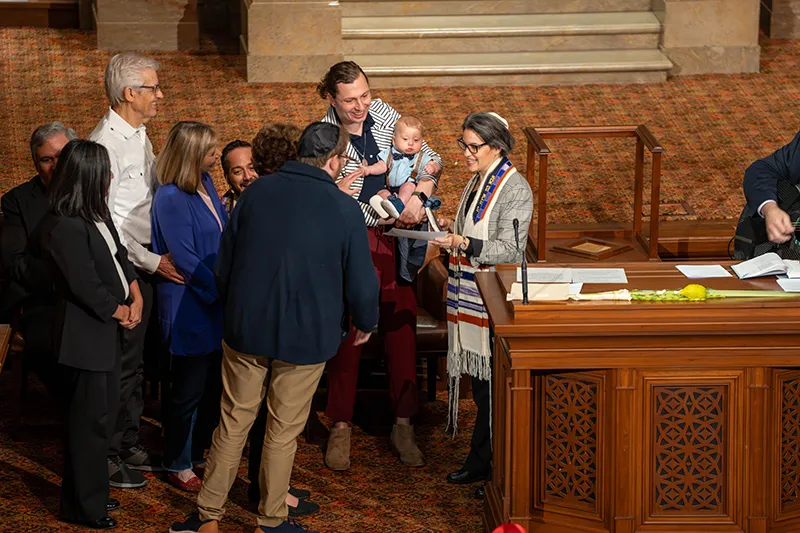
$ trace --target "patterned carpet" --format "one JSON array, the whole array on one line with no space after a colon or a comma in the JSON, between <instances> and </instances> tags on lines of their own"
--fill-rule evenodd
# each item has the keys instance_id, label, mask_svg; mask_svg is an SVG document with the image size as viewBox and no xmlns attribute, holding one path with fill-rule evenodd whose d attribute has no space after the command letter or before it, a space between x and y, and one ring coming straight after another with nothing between
<instances>
[{"instance_id":1,"label":"patterned carpet","mask_svg":"<svg viewBox=\"0 0 800 533\"><path fill-rule=\"evenodd\" d=\"M417 423L419 444L429 462L428 466L418 469L403 467L392 454L389 441L389 398L359 398L354 426L351 470L338 474L324 467L319 444L310 444L300 437L292 484L313 491L312 500L321 505L321 512L301 522L324 533L481 533L481 502L472 497L473 486L453 486L443 481L447 473L458 468L466 453L475 413L473 401L462 401L460 431L454 441L445 431L446 399L441 393L436 402L424 403ZM20 432L9 435L11 388L11 371L0 374L0 532L28 533L84 531L78 527L63 524L56 519L63 458L60 440L63 428L57 408L34 377L25 409L24 426ZM194 510L195 496L172 487L158 474L146 473L150 481L146 487L136 490L112 489L112 497L120 500L122 509L112 515L120 522L119 533L166 533L170 524ZM255 516L247 502L247 472L245 459L233 488L220 530L224 532L251 532L255 526ZM142 442L154 451L164 449L159 427L153 417L157 416L157 404L151 401L146 408Z\"/></svg>"},{"instance_id":2,"label":"patterned carpet","mask_svg":"<svg viewBox=\"0 0 800 533\"><path fill-rule=\"evenodd\" d=\"M446 169L441 189L445 213L451 215L467 176L455 143L465 114L480 110L495 110L507 118L519 143L511 158L521 170L525 168L523 126L561 126L595 124L646 124L666 149L662 185L663 212L670 218L703 219L737 217L743 202L740 186L743 170L753 160L788 142L798 130L800 110L796 96L800 73L800 41L764 41L760 75L678 77L656 85L606 85L539 87L458 87L380 90L374 92L403 113L420 115L427 127L427 140L445 159ZM0 193L32 175L27 142L32 129L41 122L58 119L74 127L82 135L88 135L104 112L103 69L111 53L94 49L94 34L77 31L0 28L0 47L3 88L0 92L0 121L4 129L0 145ZM171 124L184 118L205 121L217 127L221 144L236 138L250 139L266 121L287 121L302 125L324 116L325 106L309 84L261 85L245 83L242 57L219 54L209 41L198 54L164 52L152 54L164 65L160 78L166 96L159 116L147 128L158 153ZM632 145L630 140L613 140L603 144L591 141L554 141L550 222L597 221L629 218L632 211Z\"/></svg>"},{"instance_id":3,"label":"patterned carpet","mask_svg":"<svg viewBox=\"0 0 800 533\"><path fill-rule=\"evenodd\" d=\"M461 87L374 91L402 113L419 115L426 123L428 142L445 157L446 169L440 192L451 215L467 176L455 143L463 117L471 111L494 110L508 118L519 144L511 159L524 171L522 126L561 126L595 124L646 124L666 150L662 188L663 209L668 218L703 219L737 217L742 205L741 176L748 163L791 140L800 123L800 106L796 97L800 73L800 42L764 41L759 75L682 77L657 85L554 87ZM324 532L480 532L481 503L471 498L471 489L444 484L445 473L457 468L466 451L474 412L470 401L462 402L462 431L454 441L443 432L445 403L441 395L436 402L424 404L418 424L421 444L431 464L417 471L399 467L388 446L387 407L361 401L359 411L371 407L355 431L352 471L338 475L324 468L319 446L301 441L293 480L299 486L311 489L324 510L305 523ZM87 32L4 28L0 30L0 52L3 87L0 91L0 160L0 193L33 175L27 141L36 124L60 119L86 137L104 112L103 69L111 53L94 49L94 35ZM147 128L158 153L171 124L182 119L202 120L216 126L222 144L235 138L250 139L265 121L283 121L303 125L324 115L325 104L316 98L311 84L251 85L244 82L242 57L220 54L207 42L200 53L152 53L164 65L160 78L166 97L159 116ZM30 394L26 429L14 438L0 427L0 531L79 531L55 521L62 460L59 441L60 424L55 405L36 387ZM550 222L604 221L629 216L632 199L632 144L617 140L602 144L590 141L554 141ZM160 532L193 508L193 499L150 474L151 484L139 491L113 491L124 507L118 514L122 532ZM222 531L245 531L255 520L247 507L244 475L235 485ZM0 424L10 419L11 374L0 374ZM159 428L148 417L144 440L150 447L160 448Z\"/></svg>"}]
</instances>

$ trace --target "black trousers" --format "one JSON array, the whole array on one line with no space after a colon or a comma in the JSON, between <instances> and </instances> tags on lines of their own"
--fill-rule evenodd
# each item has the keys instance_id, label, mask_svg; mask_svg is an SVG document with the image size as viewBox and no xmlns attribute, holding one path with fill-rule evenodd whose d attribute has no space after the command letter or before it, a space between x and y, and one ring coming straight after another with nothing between
<instances>
[{"instance_id":1,"label":"black trousers","mask_svg":"<svg viewBox=\"0 0 800 533\"><path fill-rule=\"evenodd\" d=\"M172 355L170 365L168 407L165 412L165 435L164 466L170 471L181 471L192 467L192 460L202 458L205 448L210 447L211 437L219 422L221 394L221 352L214 352L204 356L186 356ZM187 445L191 438L191 447Z\"/></svg>"},{"instance_id":2,"label":"black trousers","mask_svg":"<svg viewBox=\"0 0 800 533\"><path fill-rule=\"evenodd\" d=\"M65 460L60 501L60 518L69 521L93 521L107 516L106 506L109 496L107 457L110 439L113 430L120 394L120 380L121 346L118 346L114 368L107 372L89 371L65 366L61 367L64 384L66 415L66 435Z\"/></svg>"},{"instance_id":3,"label":"black trousers","mask_svg":"<svg viewBox=\"0 0 800 533\"><path fill-rule=\"evenodd\" d=\"M491 397L491 381L482 380L472 377L472 388L473 398L478 408L477 414L470 445L470 450L462 468L469 471L485 473L488 477L491 473L492 447L490 425Z\"/></svg>"},{"instance_id":4,"label":"black trousers","mask_svg":"<svg viewBox=\"0 0 800 533\"><path fill-rule=\"evenodd\" d=\"M140 277L139 286L143 300L142 322L133 330L123 329L122 345L119 408L116 417L114 429L109 448L108 456L117 456L119 452L138 444L140 421L144 406L143 391L143 355L146 335L154 302L152 275L148 273L137 269L137 273Z\"/></svg>"},{"instance_id":5,"label":"black trousers","mask_svg":"<svg viewBox=\"0 0 800 533\"><path fill-rule=\"evenodd\" d=\"M24 357L23 362L27 370L34 372L45 385L49 392L57 397L64 394L62 377L57 358L52 347L52 333L54 317L56 309L54 305L32 305L25 308L25 313L20 319L20 330L25 341Z\"/></svg>"}]
</instances>

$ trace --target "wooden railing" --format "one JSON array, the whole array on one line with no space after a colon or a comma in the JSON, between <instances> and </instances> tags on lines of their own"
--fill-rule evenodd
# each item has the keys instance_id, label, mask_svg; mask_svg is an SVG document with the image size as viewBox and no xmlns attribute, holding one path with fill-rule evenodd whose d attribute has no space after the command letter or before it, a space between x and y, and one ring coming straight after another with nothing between
<instances>
[{"instance_id":1,"label":"wooden railing","mask_svg":"<svg viewBox=\"0 0 800 533\"><path fill-rule=\"evenodd\" d=\"M645 125L636 126L593 126L541 128L529 127L523 130L528 141L527 160L527 178L532 189L538 191L538 208L534 247L536 261L546 261L547 209L547 184L548 158L552 153L544 139L610 138L631 137L636 138L635 153L633 233L646 252L650 259L658 259L658 235L660 192L661 160L663 149ZM645 146L652 155L650 220L649 235L645 235L642 231L644 152ZM536 157L539 156L539 167L538 190L535 180ZM529 235L533 234L534 221L532 217Z\"/></svg>"}]
</instances>

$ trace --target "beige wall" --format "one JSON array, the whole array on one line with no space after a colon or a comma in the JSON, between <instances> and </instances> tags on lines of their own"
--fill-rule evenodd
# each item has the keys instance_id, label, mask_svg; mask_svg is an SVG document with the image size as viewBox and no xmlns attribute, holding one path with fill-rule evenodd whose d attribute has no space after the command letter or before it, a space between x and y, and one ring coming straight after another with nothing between
<instances>
[{"instance_id":1,"label":"beige wall","mask_svg":"<svg viewBox=\"0 0 800 533\"><path fill-rule=\"evenodd\" d=\"M94 0L94 15L97 32L98 48L113 50L187 50L196 49L199 44L199 35L197 9L197 0Z\"/></svg>"},{"instance_id":2,"label":"beige wall","mask_svg":"<svg viewBox=\"0 0 800 533\"><path fill-rule=\"evenodd\" d=\"M708 73L727 73L758 72L760 48L758 44L760 0L654 0L653 8L663 23L661 45L664 52L675 65L670 75L686 75Z\"/></svg>"},{"instance_id":3,"label":"beige wall","mask_svg":"<svg viewBox=\"0 0 800 533\"><path fill-rule=\"evenodd\" d=\"M252 0L247 6L248 0L243 0L247 15L243 20L242 45L247 54L247 76L249 82L316 82L331 65L341 60L341 8L336 2L299 0Z\"/></svg>"}]
</instances>

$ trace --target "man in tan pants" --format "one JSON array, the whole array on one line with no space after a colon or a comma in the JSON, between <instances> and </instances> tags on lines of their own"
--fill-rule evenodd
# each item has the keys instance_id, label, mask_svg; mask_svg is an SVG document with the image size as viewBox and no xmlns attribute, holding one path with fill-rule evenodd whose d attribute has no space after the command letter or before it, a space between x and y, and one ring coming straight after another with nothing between
<instances>
[{"instance_id":1,"label":"man in tan pants","mask_svg":"<svg viewBox=\"0 0 800 533\"><path fill-rule=\"evenodd\" d=\"M304 130L299 143L298 160L287 162L278 173L250 185L242 194L222 239L214 272L224 314L221 419L214 436L196 512L170 528L170 533L217 533L227 495L235 479L246 439L265 394L265 379L270 378L266 402L268 415L259 482L261 494L257 533L303 533L309 531L288 518L286 498L297 445L296 440L308 419L312 398L327 362L335 353L344 335L353 335L357 345L367 341L378 320L378 283L371 259L365 226L359 205L337 188L333 180L345 163L349 135L336 124L314 123Z\"/></svg>"}]
</instances>

